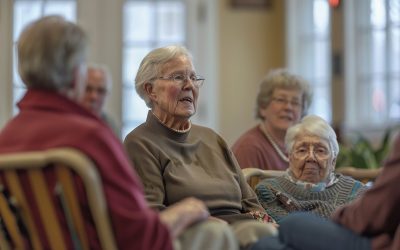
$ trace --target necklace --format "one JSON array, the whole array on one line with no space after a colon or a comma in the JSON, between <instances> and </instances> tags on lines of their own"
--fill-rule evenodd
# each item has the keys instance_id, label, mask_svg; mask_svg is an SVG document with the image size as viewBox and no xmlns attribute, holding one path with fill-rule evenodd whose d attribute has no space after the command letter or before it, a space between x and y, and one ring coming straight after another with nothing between
<instances>
[{"instance_id":1,"label":"necklace","mask_svg":"<svg viewBox=\"0 0 400 250\"><path fill-rule=\"evenodd\" d=\"M191 122L189 119L189 124L188 128L180 130L178 129L171 128L162 122L160 118L152 112L152 113L162 125L169 129L179 133L184 133L188 132L191 128Z\"/></svg>"},{"instance_id":2,"label":"necklace","mask_svg":"<svg viewBox=\"0 0 400 250\"><path fill-rule=\"evenodd\" d=\"M275 141L272 137L268 132L264 125L264 124L261 123L260 126L261 131L262 131L275 150L281 159L286 162L290 162L289 161L288 157L284 154Z\"/></svg>"}]
</instances>

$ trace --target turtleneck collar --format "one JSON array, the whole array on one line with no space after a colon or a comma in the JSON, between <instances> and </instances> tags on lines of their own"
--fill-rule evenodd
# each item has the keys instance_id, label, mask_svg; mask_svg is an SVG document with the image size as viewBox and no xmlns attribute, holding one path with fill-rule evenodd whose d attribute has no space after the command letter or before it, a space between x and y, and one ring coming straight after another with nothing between
<instances>
[{"instance_id":1,"label":"turtleneck collar","mask_svg":"<svg viewBox=\"0 0 400 250\"><path fill-rule=\"evenodd\" d=\"M188 136L191 129L192 125L190 124L189 128L185 130L178 130L172 129L168 127L164 124L149 110L146 121L146 124L152 128L154 128L161 132L161 134L173 140L179 141L180 142L184 142Z\"/></svg>"}]
</instances>

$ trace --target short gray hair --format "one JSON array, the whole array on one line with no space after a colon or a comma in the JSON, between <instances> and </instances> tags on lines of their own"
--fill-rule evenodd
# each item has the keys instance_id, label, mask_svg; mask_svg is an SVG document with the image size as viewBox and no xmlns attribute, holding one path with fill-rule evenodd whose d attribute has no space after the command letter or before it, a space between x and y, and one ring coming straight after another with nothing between
<instances>
[{"instance_id":1,"label":"short gray hair","mask_svg":"<svg viewBox=\"0 0 400 250\"><path fill-rule=\"evenodd\" d=\"M325 120L318 116L314 115L307 115L302 119L300 123L290 127L287 131L285 138L285 144L286 148L289 153L293 150L293 146L299 135L304 134L315 136L328 141L330 148L333 152L334 157L338 157L337 156L339 152L339 147L336 134L334 130Z\"/></svg>"},{"instance_id":2,"label":"short gray hair","mask_svg":"<svg viewBox=\"0 0 400 250\"><path fill-rule=\"evenodd\" d=\"M145 102L148 107L152 109L152 102L148 97L143 86L147 83L153 84L154 80L158 77L161 72L163 65L176 58L182 56L184 56L192 60L192 57L188 50L184 47L179 45L173 45L154 49L147 54L142 61L138 70L135 80L135 87L138 94Z\"/></svg>"},{"instance_id":3,"label":"short gray hair","mask_svg":"<svg viewBox=\"0 0 400 250\"><path fill-rule=\"evenodd\" d=\"M273 69L261 80L259 90L257 97L256 106L256 118L263 119L260 113L260 108L263 108L269 105L273 93L275 89L295 89L299 90L302 94L302 116L306 115L311 102L312 96L312 91L310 85L303 79L299 76L290 73L285 69Z\"/></svg>"},{"instance_id":4,"label":"short gray hair","mask_svg":"<svg viewBox=\"0 0 400 250\"><path fill-rule=\"evenodd\" d=\"M74 75L74 70L82 64L86 59L87 37L83 30L75 24L66 20L60 16L46 16L31 23L23 30L17 42L18 54L18 69L22 80L27 87L31 88L53 90L59 90L72 87Z\"/></svg>"},{"instance_id":5,"label":"short gray hair","mask_svg":"<svg viewBox=\"0 0 400 250\"><path fill-rule=\"evenodd\" d=\"M90 62L90 63L87 64L87 71L92 70L96 71L100 71L103 73L107 91L110 91L112 87L112 78L111 73L108 67L104 64L102 64Z\"/></svg>"}]
</instances>

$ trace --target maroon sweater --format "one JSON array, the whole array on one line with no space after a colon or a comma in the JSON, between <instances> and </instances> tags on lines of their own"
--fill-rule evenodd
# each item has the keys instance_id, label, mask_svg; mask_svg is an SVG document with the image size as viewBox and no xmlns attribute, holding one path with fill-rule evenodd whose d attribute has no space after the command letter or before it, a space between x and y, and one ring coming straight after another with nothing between
<instances>
[{"instance_id":1,"label":"maroon sweater","mask_svg":"<svg viewBox=\"0 0 400 250\"><path fill-rule=\"evenodd\" d=\"M150 210L144 198L143 189L129 161L121 144L108 127L95 116L74 102L65 97L52 92L33 90L29 90L18 105L21 112L9 122L0 133L0 154L5 153L39 150L62 147L70 147L78 149L87 154L96 164L102 179L105 196L117 244L118 249L173 249L169 231L165 225L161 223L158 215ZM99 249L92 221L87 220L84 225L89 229L91 249ZM54 182L50 176L46 176L50 183ZM44 231L38 233L43 237Z\"/></svg>"},{"instance_id":2,"label":"maroon sweater","mask_svg":"<svg viewBox=\"0 0 400 250\"><path fill-rule=\"evenodd\" d=\"M382 172L375 182L372 188L369 190L360 198L353 203L340 209L334 214L333 219L340 224L359 234L371 238L373 250L400 250L400 189L399 185L400 179L400 136L398 136L394 144L390 155L386 162Z\"/></svg>"},{"instance_id":3,"label":"maroon sweater","mask_svg":"<svg viewBox=\"0 0 400 250\"><path fill-rule=\"evenodd\" d=\"M232 150L241 168L247 168L252 167L267 170L285 170L288 168L289 164L282 159L275 150L272 145L263 133L258 125L245 132L232 146Z\"/></svg>"}]
</instances>

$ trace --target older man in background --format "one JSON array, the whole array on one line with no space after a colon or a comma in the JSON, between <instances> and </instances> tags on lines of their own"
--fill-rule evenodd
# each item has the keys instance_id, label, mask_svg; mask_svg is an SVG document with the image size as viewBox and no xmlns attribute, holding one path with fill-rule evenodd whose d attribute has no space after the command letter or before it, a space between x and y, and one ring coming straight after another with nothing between
<instances>
[{"instance_id":1,"label":"older man in background","mask_svg":"<svg viewBox=\"0 0 400 250\"><path fill-rule=\"evenodd\" d=\"M109 69L105 65L97 64L89 64L87 68L87 76L85 92L80 103L103 120L107 124L108 124L117 135L119 134L117 127L114 121L104 110L104 105L107 97L111 89L112 83L112 78Z\"/></svg>"}]
</instances>

